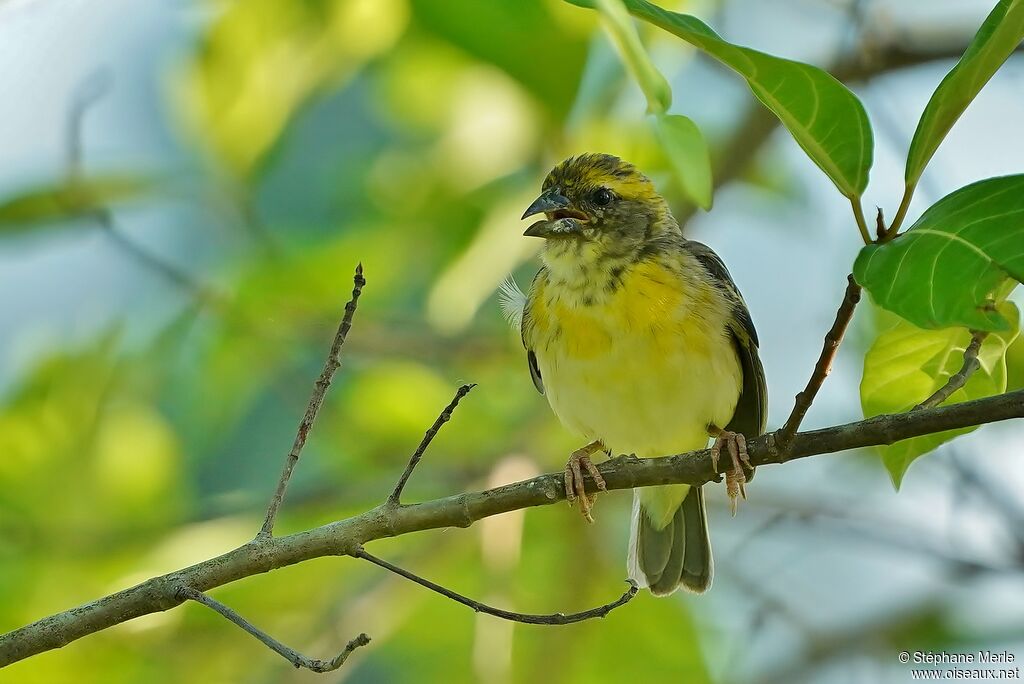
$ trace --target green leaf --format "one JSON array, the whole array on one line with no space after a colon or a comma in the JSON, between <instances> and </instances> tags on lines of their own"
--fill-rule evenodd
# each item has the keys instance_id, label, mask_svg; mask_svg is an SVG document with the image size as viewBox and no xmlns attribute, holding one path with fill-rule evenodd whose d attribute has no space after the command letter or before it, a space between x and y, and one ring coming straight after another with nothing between
<instances>
[{"instance_id":1,"label":"green leaf","mask_svg":"<svg viewBox=\"0 0 1024 684\"><path fill-rule=\"evenodd\" d=\"M623 60L644 93L648 104L648 114L664 114L672 104L672 93L669 83L653 64L645 51L638 34L621 0L595 0L604 21L607 30L611 36Z\"/></svg>"},{"instance_id":2,"label":"green leaf","mask_svg":"<svg viewBox=\"0 0 1024 684\"><path fill-rule=\"evenodd\" d=\"M1024 280L1024 174L983 180L955 191L930 207L911 228L897 239L881 245L870 245L863 247L854 265L854 274L858 282L869 291L877 304L924 328L959 326L982 330L1009 330L1009 322L991 307L993 293L1005 282L1008 275L1018 281Z\"/></svg>"},{"instance_id":3,"label":"green leaf","mask_svg":"<svg viewBox=\"0 0 1024 684\"><path fill-rule=\"evenodd\" d=\"M990 13L960 60L946 76L933 94L923 113L913 138L908 156L905 177L908 188L916 185L924 168L950 129L982 88L1016 48L1024 38L1024 0L1002 0Z\"/></svg>"},{"instance_id":4,"label":"green leaf","mask_svg":"<svg viewBox=\"0 0 1024 684\"><path fill-rule=\"evenodd\" d=\"M828 176L844 195L852 199L858 197L866 187L873 154L872 132L864 107L853 93L828 73L810 65L777 57L726 42L698 18L665 10L645 0L623 0L628 10L635 16L672 33L702 50L743 77L756 97L776 115L808 155ZM572 4L592 8L595 0L566 0Z\"/></svg>"},{"instance_id":5,"label":"green leaf","mask_svg":"<svg viewBox=\"0 0 1024 684\"><path fill-rule=\"evenodd\" d=\"M905 412L926 399L945 384L963 366L963 353L971 339L971 333L963 328L948 328L940 330L924 330L900 319L895 325L879 335L866 354L860 392L864 417ZM1019 333L1019 312L1012 303L1004 302L997 307L1010 324L1009 331L989 335L982 344L978 358L980 366L963 387L952 394L945 404L991 396L1005 391L1007 382L1006 350ZM973 427L911 438L878 449L895 487L899 488L905 472L914 460L957 436L977 429Z\"/></svg>"},{"instance_id":6,"label":"green leaf","mask_svg":"<svg viewBox=\"0 0 1024 684\"><path fill-rule=\"evenodd\" d=\"M74 186L64 183L39 186L0 201L0 235L25 232L41 226L52 225L122 201L138 198L153 191L154 180L136 176L111 174L84 179Z\"/></svg>"},{"instance_id":7,"label":"green leaf","mask_svg":"<svg viewBox=\"0 0 1024 684\"><path fill-rule=\"evenodd\" d=\"M708 145L700 130L694 122L685 116L677 115L660 115L655 118L654 126L657 137L671 164L679 180L686 195L695 203L706 210L710 210L712 203L712 175Z\"/></svg>"}]
</instances>

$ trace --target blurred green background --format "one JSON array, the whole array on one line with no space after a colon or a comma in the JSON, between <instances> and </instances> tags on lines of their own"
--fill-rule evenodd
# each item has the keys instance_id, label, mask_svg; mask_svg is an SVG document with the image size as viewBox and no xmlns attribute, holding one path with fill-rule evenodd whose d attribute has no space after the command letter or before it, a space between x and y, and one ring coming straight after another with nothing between
<instances>
[{"instance_id":1,"label":"blurred green background","mask_svg":"<svg viewBox=\"0 0 1024 684\"><path fill-rule=\"evenodd\" d=\"M227 2L0 0L0 472L0 632L235 547L255 534L348 293L355 264L363 262L368 283L334 386L295 477L277 530L295 531L366 510L384 498L425 430L461 382L479 383L431 448L406 492L410 501L492 486L560 468L574 443L532 388L518 336L503 322L493 293L510 271L524 287L538 266L518 218L552 165L571 153L606 150L635 162L662 187L691 236L711 244L730 266L759 328L772 401L769 428L780 424L813 365L859 243L846 203L735 79L668 35L640 26L648 51L674 88L674 110L696 119L710 140L719 191L710 214L688 207L645 118L643 95L625 72L594 14L554 0L258 0ZM721 486L709 494L717 576L710 595L656 600L645 594L603 620L556 628L513 625L483 616L357 560L332 557L237 582L212 594L303 654L327 658L361 630L374 640L328 676L299 671L214 614L194 604L133 621L0 671L1 682L616 682L903 682L910 676L895 656L903 648L1011 649L1024 659L1024 554L1019 425L985 427L914 466L898 496L873 454L845 454L761 470L737 519L729 519ZM928 96L991 6L969 1L724 0L663 4L699 15L733 41L839 70L867 103L879 143L867 204L895 208L909 135ZM592 527L563 505L507 514L466 529L426 532L372 544L370 551L482 601L525 612L574 611L609 601L623 590L629 494L602 496ZM1013 56L959 124L925 176L920 207L975 178L1021 171L1024 61ZM807 425L859 419L857 382L875 324L866 306ZM1023 385L1020 342L1009 356L1011 387Z\"/></svg>"}]
</instances>

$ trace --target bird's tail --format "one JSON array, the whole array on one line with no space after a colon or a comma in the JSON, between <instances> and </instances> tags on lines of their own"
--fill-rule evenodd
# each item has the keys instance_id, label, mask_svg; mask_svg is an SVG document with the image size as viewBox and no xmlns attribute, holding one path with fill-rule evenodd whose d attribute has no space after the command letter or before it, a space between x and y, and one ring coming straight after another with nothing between
<instances>
[{"instance_id":1,"label":"bird's tail","mask_svg":"<svg viewBox=\"0 0 1024 684\"><path fill-rule=\"evenodd\" d=\"M627 563L630 577L642 587L648 587L654 595L662 596L670 594L681 586L689 592L702 593L710 588L713 575L713 561L707 524L704 497L701 487L688 487L680 502L671 511L667 510L659 516L657 502L651 500L654 492L635 490L634 495L629 552Z\"/></svg>"}]
</instances>

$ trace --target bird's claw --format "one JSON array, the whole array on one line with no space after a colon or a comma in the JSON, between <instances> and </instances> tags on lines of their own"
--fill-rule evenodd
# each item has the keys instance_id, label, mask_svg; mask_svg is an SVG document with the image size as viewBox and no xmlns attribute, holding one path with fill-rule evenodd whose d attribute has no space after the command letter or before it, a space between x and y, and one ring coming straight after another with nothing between
<instances>
[{"instance_id":1,"label":"bird's claw","mask_svg":"<svg viewBox=\"0 0 1024 684\"><path fill-rule=\"evenodd\" d=\"M586 494L583 473L584 468L589 473L600 491L607 491L607 486L600 472L590 459L590 455L602 448L600 443L595 442L573 452L566 464L564 472L564 482L566 497L571 507L579 499L580 510L587 521L593 523L593 519L591 511L596 500L596 492L594 496Z\"/></svg>"},{"instance_id":2,"label":"bird's claw","mask_svg":"<svg viewBox=\"0 0 1024 684\"><path fill-rule=\"evenodd\" d=\"M738 503L740 498L746 499L745 486L747 480L745 468L752 468L747 450L745 438L743 434L722 429L717 435L714 443L711 448L711 456L713 469L717 473L723 443L729 454L732 464L731 468L725 472L726 490L729 497L731 514L735 516L738 509Z\"/></svg>"}]
</instances>

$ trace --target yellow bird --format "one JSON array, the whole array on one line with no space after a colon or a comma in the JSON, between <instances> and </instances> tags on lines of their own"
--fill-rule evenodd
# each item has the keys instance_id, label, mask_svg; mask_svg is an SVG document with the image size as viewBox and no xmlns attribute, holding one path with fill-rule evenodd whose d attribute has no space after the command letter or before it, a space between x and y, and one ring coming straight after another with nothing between
<instances>
[{"instance_id":1,"label":"yellow bird","mask_svg":"<svg viewBox=\"0 0 1024 684\"><path fill-rule=\"evenodd\" d=\"M592 501L584 491L582 472L586 469L601 490L605 483L589 457L599 451L659 457L706 447L711 436L715 460L724 447L733 461L725 476L733 508L746 480L747 458L744 437L763 434L766 416L766 387L756 333L744 302L721 259L706 245L685 239L665 200L633 165L606 154L585 154L562 162L546 176L540 196L522 216L545 215L526 230L525 235L543 238L542 263L527 296L506 288L504 305L520 325L532 380L563 424L588 442L570 456L565 468L566 494L591 522ZM628 562L630 577L659 596L682 588L702 593L711 586L713 566L702 488L683 484L635 489Z\"/></svg>"}]
</instances>

